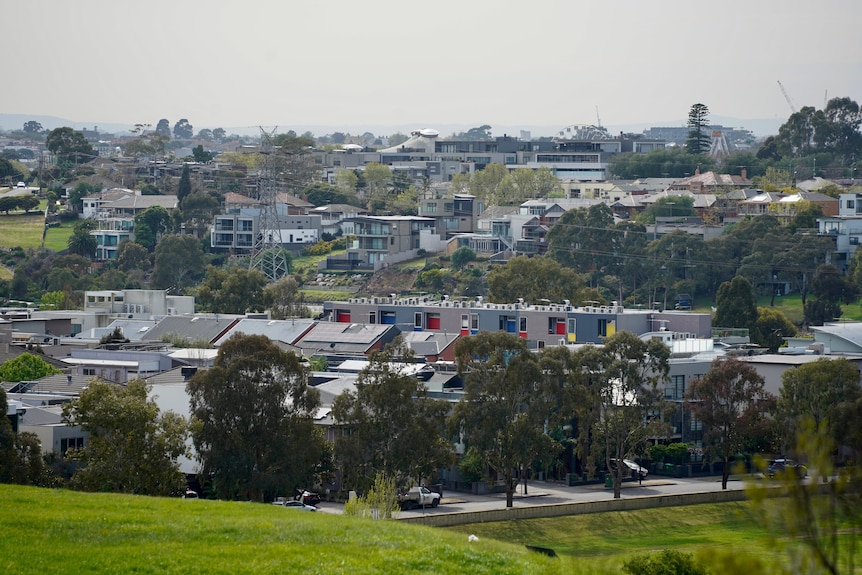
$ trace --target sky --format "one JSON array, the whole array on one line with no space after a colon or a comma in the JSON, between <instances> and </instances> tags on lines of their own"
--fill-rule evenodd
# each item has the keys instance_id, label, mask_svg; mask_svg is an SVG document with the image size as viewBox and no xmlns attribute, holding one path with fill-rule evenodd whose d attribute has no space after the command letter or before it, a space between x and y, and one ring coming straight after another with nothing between
<instances>
[{"instance_id":1,"label":"sky","mask_svg":"<svg viewBox=\"0 0 862 575\"><path fill-rule=\"evenodd\" d=\"M311 126L385 134L386 127L491 126L495 136L502 127L536 128L598 123L604 126L683 125L693 103L705 103L714 117L785 120L792 111L777 82L782 83L797 110L806 104L822 109L825 97L848 97L862 103L862 3L858 0L722 0L614 0L594 3L571 0L438 0L414 3L404 0L243 0L119 2L115 0L31 0L5 3L3 10L5 50L4 88L0 92L0 113L57 116L78 122L148 124L185 118L196 128L278 126L279 131Z\"/></svg>"}]
</instances>

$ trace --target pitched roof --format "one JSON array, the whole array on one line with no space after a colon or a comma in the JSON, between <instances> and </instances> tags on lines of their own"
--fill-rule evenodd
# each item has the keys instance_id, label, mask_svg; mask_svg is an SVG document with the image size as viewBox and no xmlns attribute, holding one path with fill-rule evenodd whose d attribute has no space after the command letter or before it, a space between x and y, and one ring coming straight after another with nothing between
<instances>
[{"instance_id":1,"label":"pitched roof","mask_svg":"<svg viewBox=\"0 0 862 575\"><path fill-rule=\"evenodd\" d=\"M190 342L197 341L206 341L212 343L244 316L234 315L218 315L216 316L166 316L155 326L144 334L142 341L161 341L162 336L174 336L182 338Z\"/></svg>"},{"instance_id":2,"label":"pitched roof","mask_svg":"<svg viewBox=\"0 0 862 575\"><path fill-rule=\"evenodd\" d=\"M227 330L213 343L218 346L237 333L242 333L248 335L263 335L274 341L279 341L292 345L314 326L315 320L307 318L300 318L284 320L275 320L242 318Z\"/></svg>"}]
</instances>

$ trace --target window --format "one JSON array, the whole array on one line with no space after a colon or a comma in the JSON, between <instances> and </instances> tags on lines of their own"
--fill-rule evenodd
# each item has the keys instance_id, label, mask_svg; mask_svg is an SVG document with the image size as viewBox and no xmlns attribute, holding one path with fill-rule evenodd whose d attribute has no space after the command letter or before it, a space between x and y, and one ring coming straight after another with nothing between
<instances>
[{"instance_id":1,"label":"window","mask_svg":"<svg viewBox=\"0 0 862 575\"><path fill-rule=\"evenodd\" d=\"M527 330L527 317L520 317L519 320L519 332L526 332Z\"/></svg>"},{"instance_id":2,"label":"window","mask_svg":"<svg viewBox=\"0 0 862 575\"><path fill-rule=\"evenodd\" d=\"M608 319L598 319L597 328L597 334L603 337L607 336L607 327Z\"/></svg>"},{"instance_id":3,"label":"window","mask_svg":"<svg viewBox=\"0 0 862 575\"><path fill-rule=\"evenodd\" d=\"M69 449L80 449L84 447L84 437L76 437L72 438L61 438L61 454L65 456Z\"/></svg>"},{"instance_id":4,"label":"window","mask_svg":"<svg viewBox=\"0 0 862 575\"><path fill-rule=\"evenodd\" d=\"M671 382L665 389L665 399L672 400L681 400L684 398L685 388L685 375L675 375L671 377Z\"/></svg>"},{"instance_id":5,"label":"window","mask_svg":"<svg viewBox=\"0 0 862 575\"><path fill-rule=\"evenodd\" d=\"M414 328L421 329L422 327L422 313L420 312L415 312L414 315Z\"/></svg>"},{"instance_id":6,"label":"window","mask_svg":"<svg viewBox=\"0 0 862 575\"><path fill-rule=\"evenodd\" d=\"M369 314L369 318L368 323L371 324L376 324L377 314L375 311L370 311Z\"/></svg>"},{"instance_id":7,"label":"window","mask_svg":"<svg viewBox=\"0 0 862 575\"><path fill-rule=\"evenodd\" d=\"M95 369L93 368L83 368L82 372L84 376L96 376L97 374Z\"/></svg>"},{"instance_id":8,"label":"window","mask_svg":"<svg viewBox=\"0 0 862 575\"><path fill-rule=\"evenodd\" d=\"M576 334L576 318L569 318L568 321L568 326L567 333L572 335Z\"/></svg>"},{"instance_id":9,"label":"window","mask_svg":"<svg viewBox=\"0 0 862 575\"><path fill-rule=\"evenodd\" d=\"M479 327L478 325L479 323L479 315L477 314L470 314L470 322L471 320L470 329L473 331L478 331Z\"/></svg>"},{"instance_id":10,"label":"window","mask_svg":"<svg viewBox=\"0 0 862 575\"><path fill-rule=\"evenodd\" d=\"M437 211L437 204L433 202L427 202L424 207L424 211L427 213L436 213Z\"/></svg>"}]
</instances>

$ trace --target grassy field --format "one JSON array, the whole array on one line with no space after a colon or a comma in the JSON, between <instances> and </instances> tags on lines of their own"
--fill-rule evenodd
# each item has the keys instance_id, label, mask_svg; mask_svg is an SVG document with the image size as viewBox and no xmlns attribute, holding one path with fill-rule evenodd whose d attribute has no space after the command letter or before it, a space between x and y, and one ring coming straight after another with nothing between
<instances>
[{"instance_id":1,"label":"grassy field","mask_svg":"<svg viewBox=\"0 0 862 575\"><path fill-rule=\"evenodd\" d=\"M769 550L767 533L757 526L749 514L747 503L734 503L595 514L531 520L487 523L453 527L445 530L508 542L551 548L559 555L576 559L579 566L586 567L586 572L619 572L620 565L630 555L668 549L703 555L707 552L723 551L739 555L761 556Z\"/></svg>"},{"instance_id":2,"label":"grassy field","mask_svg":"<svg viewBox=\"0 0 862 575\"><path fill-rule=\"evenodd\" d=\"M266 574L302 573L339 574L389 573L394 574L475 574L572 573L571 562L551 559L520 546L489 540L471 544L462 534L391 522L375 522L320 513L309 513L271 505L96 494L0 485L0 572L21 575L40 575L46 573L85 574L232 574L243 573Z\"/></svg>"},{"instance_id":3,"label":"grassy field","mask_svg":"<svg viewBox=\"0 0 862 575\"><path fill-rule=\"evenodd\" d=\"M28 214L21 214L12 213L8 215L0 214L0 247L7 248L19 246L25 249L32 248L38 248L41 244L41 238L45 220L43 213L32 212Z\"/></svg>"}]
</instances>

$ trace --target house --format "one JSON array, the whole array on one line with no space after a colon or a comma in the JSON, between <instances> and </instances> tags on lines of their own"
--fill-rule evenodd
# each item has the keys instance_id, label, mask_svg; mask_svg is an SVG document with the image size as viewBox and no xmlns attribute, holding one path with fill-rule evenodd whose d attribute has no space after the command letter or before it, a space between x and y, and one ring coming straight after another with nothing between
<instances>
[{"instance_id":1,"label":"house","mask_svg":"<svg viewBox=\"0 0 862 575\"><path fill-rule=\"evenodd\" d=\"M446 246L436 234L435 219L415 216L360 216L344 220L345 235L353 236L353 240L348 246L346 257L328 257L320 264L320 270L329 269L360 270L378 270L387 265L415 258L420 248L432 252L442 251Z\"/></svg>"},{"instance_id":2,"label":"house","mask_svg":"<svg viewBox=\"0 0 862 575\"><path fill-rule=\"evenodd\" d=\"M368 210L347 204L329 204L313 208L308 211L309 215L319 215L321 219L321 232L335 236L342 232L342 223L347 219L371 214Z\"/></svg>"},{"instance_id":3,"label":"house","mask_svg":"<svg viewBox=\"0 0 862 575\"><path fill-rule=\"evenodd\" d=\"M162 207L169 211L177 209L179 204L177 196L145 196L139 191L117 188L113 188L106 191L83 198L83 210L80 217L96 220L98 228L89 232L97 239L96 259L104 261L116 259L120 242L134 240L134 219L136 215L154 206Z\"/></svg>"},{"instance_id":4,"label":"house","mask_svg":"<svg viewBox=\"0 0 862 575\"><path fill-rule=\"evenodd\" d=\"M210 244L214 251L249 253L263 234L268 234L272 237L278 236L283 247L293 251L299 251L310 244L316 243L320 238L322 227L320 214L310 214L305 213L313 206L288 194L279 194L275 209L275 228L261 229L261 213L264 207L259 202L252 200L243 200L244 196L234 193L225 205L225 213L215 215L210 236Z\"/></svg>"},{"instance_id":5,"label":"house","mask_svg":"<svg viewBox=\"0 0 862 575\"><path fill-rule=\"evenodd\" d=\"M478 218L484 210L484 203L473 195L467 194L454 194L450 197L442 197L422 198L419 202L419 216L434 219L435 227L441 237L447 240L458 234L475 232Z\"/></svg>"}]
</instances>

